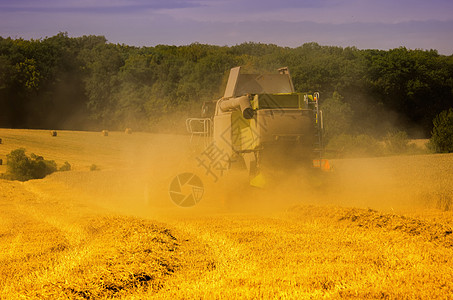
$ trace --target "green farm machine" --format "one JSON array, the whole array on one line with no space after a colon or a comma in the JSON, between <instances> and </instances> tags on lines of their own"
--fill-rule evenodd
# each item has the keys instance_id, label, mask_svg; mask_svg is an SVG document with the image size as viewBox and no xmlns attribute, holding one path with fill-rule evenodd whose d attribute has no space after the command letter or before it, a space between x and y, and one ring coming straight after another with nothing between
<instances>
[{"instance_id":1,"label":"green farm machine","mask_svg":"<svg viewBox=\"0 0 453 300\"><path fill-rule=\"evenodd\" d=\"M186 122L187 129L192 136L202 136L205 142L205 146L214 149L229 161L228 168L235 162L241 162L246 166L250 176L250 184L256 186L262 186L264 182L263 170L275 168L292 168L303 167L330 170L329 162L323 158L323 142L322 135L323 127L322 112L319 108L319 93L308 94L295 92L288 68L280 68L276 74L244 74L240 72L241 67L234 67L230 72L224 95L221 99L205 102L203 105L201 118L189 118Z\"/></svg>"}]
</instances>

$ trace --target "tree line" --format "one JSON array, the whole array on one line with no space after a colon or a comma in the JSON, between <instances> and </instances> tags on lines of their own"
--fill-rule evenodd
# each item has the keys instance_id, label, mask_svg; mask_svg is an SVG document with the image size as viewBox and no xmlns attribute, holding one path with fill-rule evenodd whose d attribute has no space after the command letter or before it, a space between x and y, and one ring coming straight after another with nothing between
<instances>
[{"instance_id":1,"label":"tree line","mask_svg":"<svg viewBox=\"0 0 453 300\"><path fill-rule=\"evenodd\" d=\"M275 72L280 67L288 66L297 92L319 92L331 136L343 133L384 135L391 129L405 130L412 137L429 137L433 127L433 119L441 112L453 106L453 56L440 55L436 50L411 50L403 47L389 50L360 50L354 47L321 46L316 43L307 43L295 48L283 47L271 44L245 43L234 46L218 46L195 43L184 46L159 45L152 47L137 47L109 43L104 36L69 37L67 33L60 33L54 36L36 40L0 38L0 127L18 128L73 129L96 130L102 128L114 130L130 127L136 130L154 131L167 124L173 129L184 128L183 118L197 114L203 101L221 98L230 68L243 65L244 72L255 73Z\"/></svg>"}]
</instances>

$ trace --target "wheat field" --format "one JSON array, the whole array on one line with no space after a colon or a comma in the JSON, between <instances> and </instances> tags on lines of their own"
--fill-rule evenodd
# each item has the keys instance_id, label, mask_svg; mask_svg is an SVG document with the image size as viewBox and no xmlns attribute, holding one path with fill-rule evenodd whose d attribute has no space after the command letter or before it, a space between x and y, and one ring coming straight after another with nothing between
<instances>
[{"instance_id":1,"label":"wheat field","mask_svg":"<svg viewBox=\"0 0 453 300\"><path fill-rule=\"evenodd\" d=\"M43 179L24 182L0 180L0 299L296 299L446 299L453 296L453 154L422 155L333 160L334 172L322 175L299 172L277 172L269 175L266 187L262 189L251 188L242 169L226 172L216 181L197 163L204 146L200 144L190 144L187 136L139 133L110 132L107 137L98 132L59 131L55 138L48 131L0 129L0 158L6 164L6 154L15 149L25 147L27 154L35 153L60 164L69 161L72 171L55 173ZM204 194L199 204L188 208L175 205L169 195L170 182L180 173L196 173L204 184ZM6 172L6 166L1 165L0 172Z\"/></svg>"}]
</instances>

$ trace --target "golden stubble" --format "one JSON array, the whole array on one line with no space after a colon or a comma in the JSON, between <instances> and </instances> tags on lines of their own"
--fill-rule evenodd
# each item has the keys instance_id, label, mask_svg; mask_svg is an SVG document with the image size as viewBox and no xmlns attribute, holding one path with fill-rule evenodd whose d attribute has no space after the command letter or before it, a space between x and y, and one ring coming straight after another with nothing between
<instances>
[{"instance_id":1,"label":"golden stubble","mask_svg":"<svg viewBox=\"0 0 453 300\"><path fill-rule=\"evenodd\" d=\"M24 183L0 181L2 211L0 220L1 298L13 299L22 296L32 298L100 298L109 297L138 298L318 298L322 297L369 298L385 297L396 298L442 298L453 293L452 269L451 213L453 155L425 155L333 160L334 172L320 173L303 170L277 170L266 174L267 186L263 189L250 188L245 170L238 167L215 180L198 162L203 150L203 144L190 145L188 136L111 132L105 138L101 133L60 131L57 137L52 137L45 131L0 129L3 141L0 156L5 157L9 151L21 147L59 163L67 161L73 165L73 171L56 173L44 179ZM196 206L189 208L178 207L171 201L168 191L171 180L177 175L186 172L195 173L203 180L204 196ZM93 163L99 167L100 171L88 171Z\"/></svg>"}]
</instances>

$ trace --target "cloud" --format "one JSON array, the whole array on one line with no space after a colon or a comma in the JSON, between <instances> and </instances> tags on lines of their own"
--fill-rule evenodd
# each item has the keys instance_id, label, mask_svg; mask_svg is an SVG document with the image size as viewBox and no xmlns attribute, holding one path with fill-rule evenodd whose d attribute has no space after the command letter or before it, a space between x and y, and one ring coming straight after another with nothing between
<instances>
[{"instance_id":1,"label":"cloud","mask_svg":"<svg viewBox=\"0 0 453 300\"><path fill-rule=\"evenodd\" d=\"M0 1L0 10L4 13L80 13L109 14L113 13L120 14L141 13L145 11L153 11L165 9L177 9L198 7L202 5L195 1L173 0L149 0L151 1L141 0L130 1L124 0L114 1L104 0L93 2L95 1L60 1L56 0L34 1L27 0L13 1L12 0L6 1Z\"/></svg>"},{"instance_id":2,"label":"cloud","mask_svg":"<svg viewBox=\"0 0 453 300\"><path fill-rule=\"evenodd\" d=\"M138 38L142 43L141 45L154 45L159 43L180 45L195 42L220 45L233 45L251 41L254 42L271 43L283 46L296 47L308 42L315 42L325 45L339 46L344 47L353 46L363 49L389 49L403 46L412 49L437 49L440 53L449 55L453 53L453 21L415 21L392 24L378 23L366 23L362 22L342 24L336 24L308 22L264 21L250 21L229 23L225 22L185 22L180 24L176 22L168 23L162 23L159 28L150 28L147 37Z\"/></svg>"},{"instance_id":3,"label":"cloud","mask_svg":"<svg viewBox=\"0 0 453 300\"><path fill-rule=\"evenodd\" d=\"M250 21L288 21L293 22L310 21L320 23L329 23L342 24L356 22L376 22L392 24L411 21L445 20L452 20L453 1L441 0L426 1L422 0L382 0L378 1L372 0L282 0L278 1L272 0L199 0L201 5L188 8L170 10L165 12L168 16L180 20L237 22Z\"/></svg>"},{"instance_id":4,"label":"cloud","mask_svg":"<svg viewBox=\"0 0 453 300\"><path fill-rule=\"evenodd\" d=\"M242 11L250 13L266 11L272 11L284 9L302 9L323 8L336 4L334 3L338 1L326 0L281 0L277 1L263 0L249 0L245 1L241 0L232 0L223 2L226 4L224 8L226 8L226 5L232 9L230 10Z\"/></svg>"},{"instance_id":5,"label":"cloud","mask_svg":"<svg viewBox=\"0 0 453 300\"><path fill-rule=\"evenodd\" d=\"M270 43L285 46L296 47L306 42L317 42L323 45L348 46L355 46L362 49L369 48L386 49L404 46L409 48L436 49L441 53L450 55L453 51L453 1L437 0L427 3L421 0L382 0L378 2L369 0L206 0L96 0L70 0L66 1L58 0L0 0L0 36L22 37L28 39L55 35L59 32L68 32L70 36L77 36L93 34L106 36L109 42L139 46L152 46L158 44L184 45L196 42L220 45L233 45L248 41Z\"/></svg>"}]
</instances>

